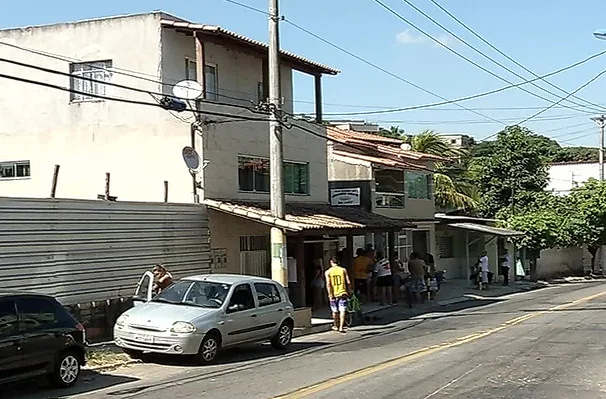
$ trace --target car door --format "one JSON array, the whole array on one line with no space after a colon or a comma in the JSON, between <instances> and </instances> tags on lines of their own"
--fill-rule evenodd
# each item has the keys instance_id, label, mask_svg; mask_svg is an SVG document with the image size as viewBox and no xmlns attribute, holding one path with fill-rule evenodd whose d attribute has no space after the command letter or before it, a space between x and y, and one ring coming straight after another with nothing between
<instances>
[{"instance_id":1,"label":"car door","mask_svg":"<svg viewBox=\"0 0 606 399\"><path fill-rule=\"evenodd\" d=\"M232 292L224 316L224 330L226 334L224 337L224 344L229 345L246 342L254 341L260 338L258 318L258 311L254 297L252 287L248 283L236 285Z\"/></svg>"},{"instance_id":2,"label":"car door","mask_svg":"<svg viewBox=\"0 0 606 399\"><path fill-rule=\"evenodd\" d=\"M254 283L259 309L258 314L260 333L266 338L272 337L276 332L285 315L285 311L282 297L278 288L274 283L268 282L266 283Z\"/></svg>"},{"instance_id":3,"label":"car door","mask_svg":"<svg viewBox=\"0 0 606 399\"><path fill-rule=\"evenodd\" d=\"M16 302L19 319L19 327L23 337L22 346L22 361L29 369L41 369L47 367L54 362L56 355L64 347L65 341L64 333L65 327L59 320L54 303L48 298L44 297L30 296L24 296L17 298Z\"/></svg>"},{"instance_id":4,"label":"car door","mask_svg":"<svg viewBox=\"0 0 606 399\"><path fill-rule=\"evenodd\" d=\"M141 278L138 283L133 296L133 305L137 306L143 303L148 302L152 299L153 293L153 288L154 276L152 272L146 271Z\"/></svg>"},{"instance_id":5,"label":"car door","mask_svg":"<svg viewBox=\"0 0 606 399\"><path fill-rule=\"evenodd\" d=\"M25 370L21 361L21 337L19 332L17 311L15 303L12 298L0 298L0 380L12 377L19 374Z\"/></svg>"}]
</instances>

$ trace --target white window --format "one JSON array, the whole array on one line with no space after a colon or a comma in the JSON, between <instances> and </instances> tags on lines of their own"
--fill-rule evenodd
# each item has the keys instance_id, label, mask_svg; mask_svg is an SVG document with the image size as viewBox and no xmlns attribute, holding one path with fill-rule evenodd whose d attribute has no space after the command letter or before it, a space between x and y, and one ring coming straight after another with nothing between
<instances>
[{"instance_id":1,"label":"white window","mask_svg":"<svg viewBox=\"0 0 606 399\"><path fill-rule=\"evenodd\" d=\"M215 64L211 64L207 63L205 66L205 85L206 99L213 101L218 101L218 80L217 67ZM197 65L195 61L186 57L185 62L185 78L188 80L197 80Z\"/></svg>"},{"instance_id":2,"label":"white window","mask_svg":"<svg viewBox=\"0 0 606 399\"><path fill-rule=\"evenodd\" d=\"M12 162L0 162L0 179L5 179L26 178L31 176L30 167L30 161L16 161Z\"/></svg>"},{"instance_id":3,"label":"white window","mask_svg":"<svg viewBox=\"0 0 606 399\"><path fill-rule=\"evenodd\" d=\"M70 73L73 75L70 83L71 89L81 93L71 93L71 101L88 101L92 100L97 101L101 99L94 97L96 95L107 95L107 85L101 82L110 82L112 75L111 69L112 67L112 60L101 61L78 63L74 63L70 64ZM79 78L79 77L91 79L95 79L95 82L88 80Z\"/></svg>"}]
</instances>

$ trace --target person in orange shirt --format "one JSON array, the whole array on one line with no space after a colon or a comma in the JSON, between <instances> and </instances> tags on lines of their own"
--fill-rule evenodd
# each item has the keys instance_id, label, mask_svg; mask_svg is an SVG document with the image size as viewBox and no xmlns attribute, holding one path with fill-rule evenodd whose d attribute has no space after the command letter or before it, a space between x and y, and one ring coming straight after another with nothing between
<instances>
[{"instance_id":1,"label":"person in orange shirt","mask_svg":"<svg viewBox=\"0 0 606 399\"><path fill-rule=\"evenodd\" d=\"M356 256L353 260L354 282L354 287L355 293L360 295L361 302L365 303L368 297L367 284L368 275L372 268L373 263L371 259L367 256L363 248L358 248L356 252Z\"/></svg>"}]
</instances>

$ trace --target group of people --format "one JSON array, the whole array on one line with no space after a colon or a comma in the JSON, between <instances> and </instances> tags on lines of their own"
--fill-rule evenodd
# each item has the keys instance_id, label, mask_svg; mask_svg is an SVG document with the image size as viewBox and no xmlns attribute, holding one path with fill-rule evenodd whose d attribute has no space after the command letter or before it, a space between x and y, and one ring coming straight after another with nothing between
<instances>
[{"instance_id":1,"label":"group of people","mask_svg":"<svg viewBox=\"0 0 606 399\"><path fill-rule=\"evenodd\" d=\"M384 256L381 251L376 251L371 248L364 249L359 248L353 261L354 281L355 291L360 293L362 302L374 301L378 300L383 305L389 305L397 302L403 287L418 295L420 300L424 300L427 292L432 297L439 288L440 278L436 272L433 256L429 253L423 260L417 252L411 252L408 260L404 262L395 257L390 260Z\"/></svg>"},{"instance_id":2,"label":"group of people","mask_svg":"<svg viewBox=\"0 0 606 399\"><path fill-rule=\"evenodd\" d=\"M407 262L403 263L396 258L390 260L383 256L382 251L375 251L371 248L364 249L360 248L356 252L356 256L353 260L353 268L354 278L353 285L346 269L342 266L341 257L335 256L330 259L330 266L323 275L334 323L333 329L343 333L349 297L355 292L360 295L362 303L379 298L379 302L383 305L396 303L402 286L415 295L418 301L423 302L427 296L435 293L439 287L439 281L435 281L437 276L432 254L427 254L426 260L422 259L417 252L412 252Z\"/></svg>"}]
</instances>

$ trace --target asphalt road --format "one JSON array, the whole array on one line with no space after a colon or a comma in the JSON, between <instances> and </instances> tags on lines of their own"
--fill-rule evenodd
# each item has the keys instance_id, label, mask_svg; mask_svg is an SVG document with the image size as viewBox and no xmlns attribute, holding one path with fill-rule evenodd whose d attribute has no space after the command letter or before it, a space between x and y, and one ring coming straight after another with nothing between
<instances>
[{"instance_id":1,"label":"asphalt road","mask_svg":"<svg viewBox=\"0 0 606 399\"><path fill-rule=\"evenodd\" d=\"M103 375L89 376L71 392L50 391L37 388L3 392L2 398L38 399L54 397L100 399L115 398L177 399L184 398L397 398L561 398L606 398L606 317L606 283L563 285L491 300L469 302L442 308L437 312L402 320L401 314L391 311L373 325L350 331L335 342L335 332L299 338L292 352L281 356L265 346L226 352L218 365L207 367L178 366L160 359L159 364L139 365Z\"/></svg>"}]
</instances>

